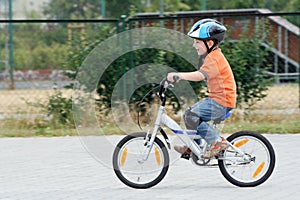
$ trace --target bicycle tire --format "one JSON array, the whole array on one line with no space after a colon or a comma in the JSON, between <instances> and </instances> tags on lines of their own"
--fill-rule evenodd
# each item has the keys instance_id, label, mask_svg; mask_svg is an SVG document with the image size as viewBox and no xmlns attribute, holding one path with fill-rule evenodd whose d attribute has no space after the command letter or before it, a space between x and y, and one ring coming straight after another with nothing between
<instances>
[{"instance_id":1,"label":"bicycle tire","mask_svg":"<svg viewBox=\"0 0 300 200\"><path fill-rule=\"evenodd\" d=\"M120 168L119 161L121 151L122 147L132 140L138 138L145 138L147 134L143 132L137 132L139 133L135 133L128 135L121 140L117 145L114 151L113 156L113 163L114 171L116 175L119 179L122 182L126 185L133 188L140 189L144 189L152 187L158 184L165 176L168 170L169 166L169 155L166 147L162 141L158 138L156 137L154 141L154 145L161 150L159 150L162 154L163 162L163 166L158 174L154 179L149 182L145 183L135 183L132 181L128 180Z\"/></svg>"},{"instance_id":2,"label":"bicycle tire","mask_svg":"<svg viewBox=\"0 0 300 200\"><path fill-rule=\"evenodd\" d=\"M262 176L258 179L253 181L249 181L245 182L241 180L237 180L234 176L235 175L231 175L226 167L226 161L223 159L219 159L218 162L219 168L223 176L231 183L237 186L242 187L254 187L259 185L265 182L271 175L274 169L275 165L275 153L273 148L270 142L263 136L255 132L249 131L241 131L233 134L228 137L227 140L233 144L232 141L236 140L239 138L245 138L249 137L261 142L264 147L267 151L268 155L267 156L269 160L268 165L268 167L263 176ZM225 156L225 152L228 150L224 150L224 154ZM259 171L261 170L256 170Z\"/></svg>"}]
</instances>

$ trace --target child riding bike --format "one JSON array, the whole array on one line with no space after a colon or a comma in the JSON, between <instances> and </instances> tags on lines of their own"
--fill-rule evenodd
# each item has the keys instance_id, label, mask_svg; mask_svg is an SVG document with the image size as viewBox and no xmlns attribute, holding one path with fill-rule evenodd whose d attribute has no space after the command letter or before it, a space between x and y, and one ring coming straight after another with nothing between
<instances>
[{"instance_id":1,"label":"child riding bike","mask_svg":"<svg viewBox=\"0 0 300 200\"><path fill-rule=\"evenodd\" d=\"M168 74L167 78L169 82L174 82L174 76L180 77L177 81L181 80L194 81L206 81L208 86L208 97L198 102L190 107L185 111L184 118L187 128L197 130L197 132L211 147L204 155L205 158L211 158L217 155L220 151L225 150L228 146L224 139L217 130L210 126L207 122L213 120L219 119L235 107L236 103L236 85L233 73L229 64L218 45L218 44L224 40L226 31L227 30L224 25L217 21L212 19L202 19L194 24L188 34L188 35L195 40L193 45L199 56L199 63L198 70L193 72L173 72ZM189 154L191 150L184 146L175 146L174 149L181 154ZM195 141L200 145L201 140Z\"/></svg>"}]
</instances>

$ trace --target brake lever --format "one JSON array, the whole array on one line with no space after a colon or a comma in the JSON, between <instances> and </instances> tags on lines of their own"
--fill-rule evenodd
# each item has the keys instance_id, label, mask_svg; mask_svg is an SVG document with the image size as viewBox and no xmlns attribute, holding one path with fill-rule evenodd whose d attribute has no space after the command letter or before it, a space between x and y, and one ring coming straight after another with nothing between
<instances>
[{"instance_id":1,"label":"brake lever","mask_svg":"<svg viewBox=\"0 0 300 200\"><path fill-rule=\"evenodd\" d=\"M172 85L171 82L168 86L168 88L174 88L175 87L173 83Z\"/></svg>"}]
</instances>

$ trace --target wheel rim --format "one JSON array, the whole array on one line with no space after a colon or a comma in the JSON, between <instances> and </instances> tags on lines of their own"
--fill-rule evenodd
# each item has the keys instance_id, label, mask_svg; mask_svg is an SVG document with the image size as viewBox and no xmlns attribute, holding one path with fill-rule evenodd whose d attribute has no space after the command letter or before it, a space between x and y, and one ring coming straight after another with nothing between
<instances>
[{"instance_id":1,"label":"wheel rim","mask_svg":"<svg viewBox=\"0 0 300 200\"><path fill-rule=\"evenodd\" d=\"M224 158L223 165L229 176L237 181L244 183L252 183L261 180L267 173L271 163L271 157L268 149L266 145L260 140L254 137L250 136L244 136L240 137L237 137L230 142L237 147L242 151L248 154L248 157L253 161L241 163L234 163L226 159L232 157L237 157L235 152L232 151L232 148L228 148L228 149L224 151Z\"/></svg>"},{"instance_id":2,"label":"wheel rim","mask_svg":"<svg viewBox=\"0 0 300 200\"><path fill-rule=\"evenodd\" d=\"M120 174L128 181L134 184L140 185L147 184L153 181L158 178L162 171L164 167L165 163L164 159L164 155L161 148L154 141L153 147L151 151L147 160L143 163L139 163L138 160L146 148L144 144L144 138L135 138L125 143L122 147L119 152L118 159L117 161Z\"/></svg>"}]
</instances>

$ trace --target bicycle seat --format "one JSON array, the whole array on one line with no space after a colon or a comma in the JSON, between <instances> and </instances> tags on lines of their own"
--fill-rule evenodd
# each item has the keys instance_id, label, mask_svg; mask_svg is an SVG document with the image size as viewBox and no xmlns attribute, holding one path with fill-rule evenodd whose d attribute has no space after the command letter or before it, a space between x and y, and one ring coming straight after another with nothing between
<instances>
[{"instance_id":1,"label":"bicycle seat","mask_svg":"<svg viewBox=\"0 0 300 200\"><path fill-rule=\"evenodd\" d=\"M214 120L213 121L214 124L218 124L222 121L223 121L231 116L231 112L230 111L228 112L224 115L221 117Z\"/></svg>"}]
</instances>

